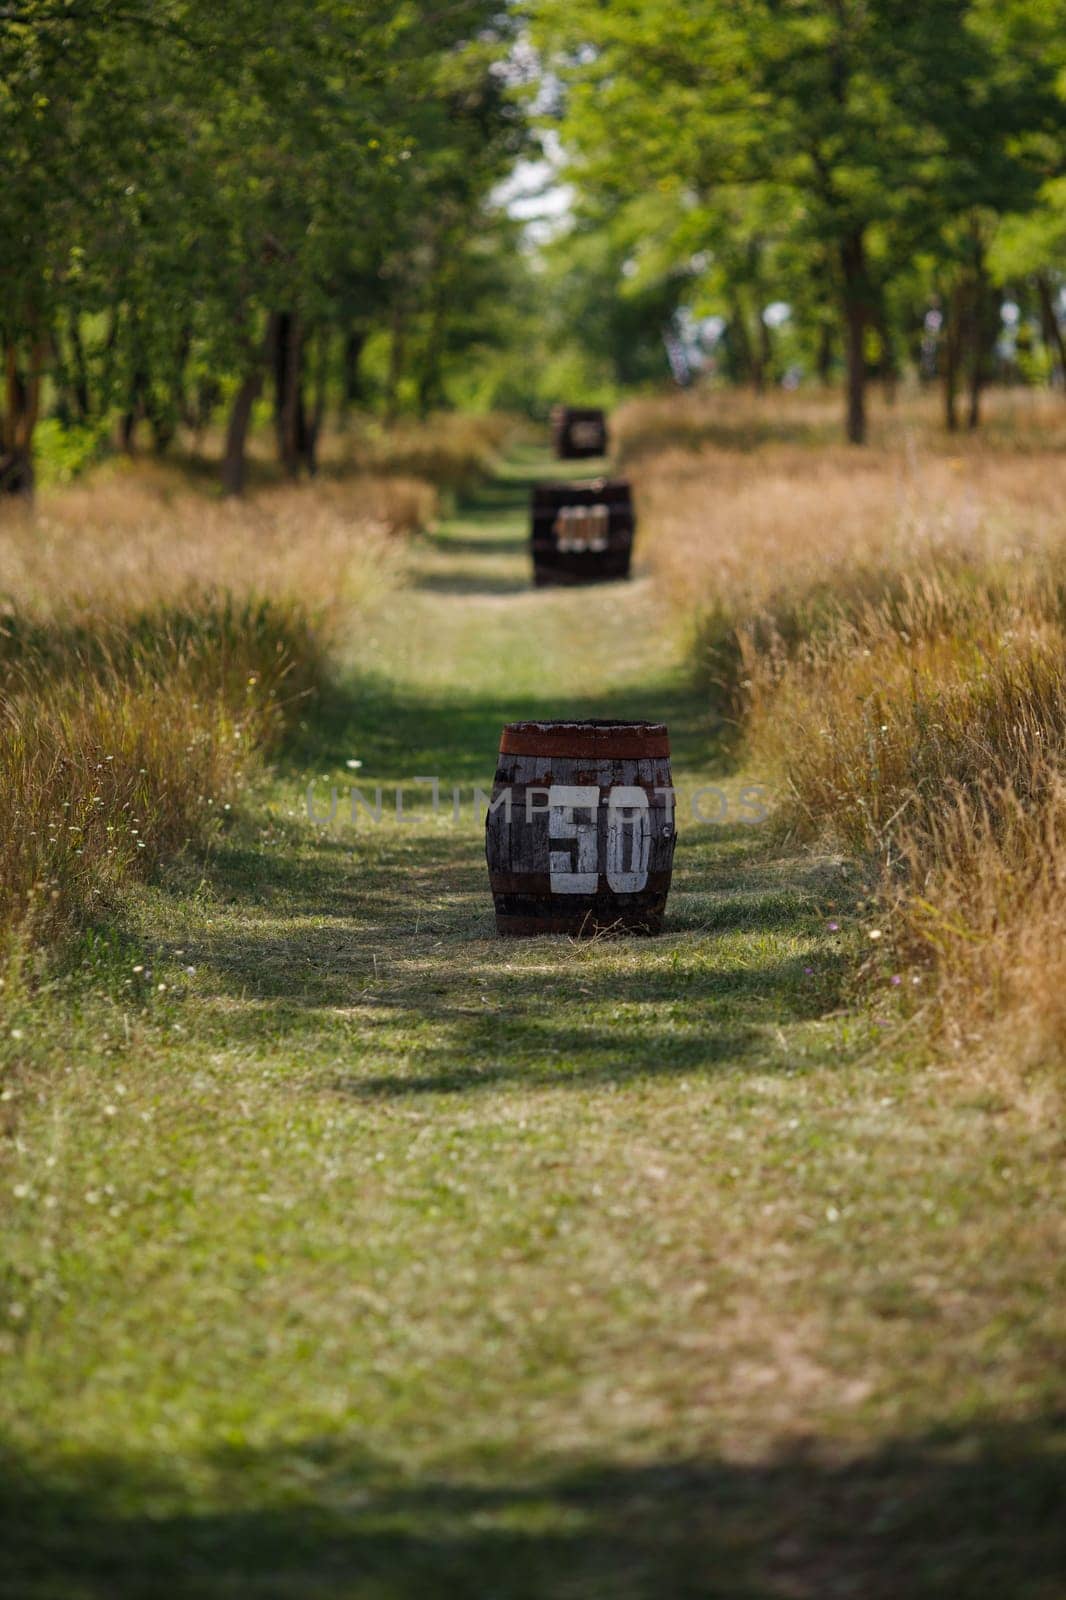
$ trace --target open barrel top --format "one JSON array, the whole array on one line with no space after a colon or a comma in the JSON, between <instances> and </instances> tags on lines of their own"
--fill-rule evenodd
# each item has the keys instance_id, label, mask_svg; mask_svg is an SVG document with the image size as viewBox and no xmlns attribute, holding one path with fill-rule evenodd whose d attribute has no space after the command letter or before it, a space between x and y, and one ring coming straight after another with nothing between
<instances>
[{"instance_id":1,"label":"open barrel top","mask_svg":"<svg viewBox=\"0 0 1066 1600\"><path fill-rule=\"evenodd\" d=\"M624 480L611 480L603 474L592 478L576 479L559 479L545 480L534 486L538 489L553 492L565 490L598 491L604 489L610 483L617 483Z\"/></svg>"},{"instance_id":2,"label":"open barrel top","mask_svg":"<svg viewBox=\"0 0 1066 1600\"><path fill-rule=\"evenodd\" d=\"M573 501L614 502L627 505L631 503L631 486L629 478L600 476L595 478L543 480L533 486L532 501L534 505L553 505L559 502Z\"/></svg>"},{"instance_id":3,"label":"open barrel top","mask_svg":"<svg viewBox=\"0 0 1066 1600\"><path fill-rule=\"evenodd\" d=\"M512 755L624 758L666 758L671 754L667 726L660 722L589 719L515 722L504 727L500 742L500 753Z\"/></svg>"}]
</instances>

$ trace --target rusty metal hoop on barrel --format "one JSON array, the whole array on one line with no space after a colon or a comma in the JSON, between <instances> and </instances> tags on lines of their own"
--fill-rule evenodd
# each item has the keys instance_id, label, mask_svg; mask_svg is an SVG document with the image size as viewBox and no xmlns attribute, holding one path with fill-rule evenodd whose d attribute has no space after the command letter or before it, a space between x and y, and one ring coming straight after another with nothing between
<instances>
[{"instance_id":1,"label":"rusty metal hoop on barrel","mask_svg":"<svg viewBox=\"0 0 1066 1600\"><path fill-rule=\"evenodd\" d=\"M664 723L577 720L515 723L503 728L490 808L486 820L486 852L498 934L505 936L635 934L660 933L671 879L676 832L668 731Z\"/></svg>"}]
</instances>

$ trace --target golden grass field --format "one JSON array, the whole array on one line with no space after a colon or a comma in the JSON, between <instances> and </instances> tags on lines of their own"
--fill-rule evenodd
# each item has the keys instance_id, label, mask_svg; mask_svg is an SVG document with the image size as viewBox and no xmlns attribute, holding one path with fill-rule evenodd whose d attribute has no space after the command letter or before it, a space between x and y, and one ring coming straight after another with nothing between
<instances>
[{"instance_id":1,"label":"golden grass field","mask_svg":"<svg viewBox=\"0 0 1066 1600\"><path fill-rule=\"evenodd\" d=\"M31 511L16 503L0 508L0 666L5 734L0 755L0 927L24 930L45 944L106 909L126 877L140 877L192 844L203 842L305 697L322 686L326 657L337 626L388 590L402 563L402 538L434 517L441 497L480 473L503 425L491 419L445 418L428 429L409 425L390 436L334 437L325 474L312 491L274 481L264 469L257 489L244 501L220 501L179 466L149 459L111 461L85 481L44 493Z\"/></svg>"},{"instance_id":2,"label":"golden grass field","mask_svg":"<svg viewBox=\"0 0 1066 1600\"><path fill-rule=\"evenodd\" d=\"M780 779L784 796L779 822L803 837L830 840L865 862L872 883L864 908L871 942L904 980L933 976L938 999L927 1018L958 1049L990 1048L1018 1064L1060 1064L1066 1052L1066 788L1066 404L1059 395L995 395L984 432L951 436L939 427L932 397L881 408L869 450L830 443L837 399L784 396L760 403L732 395L631 403L617 420L621 459L634 471L652 566L692 634L697 668L738 728L751 761Z\"/></svg>"}]
</instances>

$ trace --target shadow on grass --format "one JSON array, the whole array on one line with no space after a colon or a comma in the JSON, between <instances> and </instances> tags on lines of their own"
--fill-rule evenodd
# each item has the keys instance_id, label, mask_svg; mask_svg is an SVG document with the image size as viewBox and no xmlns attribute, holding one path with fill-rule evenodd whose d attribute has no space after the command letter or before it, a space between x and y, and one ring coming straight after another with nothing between
<instances>
[{"instance_id":1,"label":"shadow on grass","mask_svg":"<svg viewBox=\"0 0 1066 1600\"><path fill-rule=\"evenodd\" d=\"M419 1050L417 1067L383 1074L343 1075L331 1082L333 1091L359 1100L382 1101L425 1095L453 1095L491 1088L586 1089L638 1079L661 1080L717 1069L765 1067L765 1041L758 1029L728 1029L721 1026L687 1039L659 1028L622 1031L581 1026L542 1026L525 1018L502 1023L494 1016L456 1027L448 1043Z\"/></svg>"},{"instance_id":2,"label":"shadow on grass","mask_svg":"<svg viewBox=\"0 0 1066 1600\"><path fill-rule=\"evenodd\" d=\"M1049 1415L1022 1424L977 1420L964 1431L940 1430L897 1440L840 1463L815 1441L785 1448L768 1460L748 1463L696 1457L619 1464L534 1462L518 1475L503 1471L416 1477L375 1459L359 1444L336 1439L289 1440L263 1452L237 1447L190 1464L199 1489L193 1492L165 1462L70 1456L52 1470L0 1457L0 1493L5 1523L0 1595L6 1600L375 1600L799 1600L1048 1600L1057 1592L1066 1550L1061 1516L1063 1418Z\"/></svg>"},{"instance_id":3,"label":"shadow on grass","mask_svg":"<svg viewBox=\"0 0 1066 1600\"><path fill-rule=\"evenodd\" d=\"M503 725L512 721L585 718L665 721L669 727L675 784L689 771L704 771L713 764L726 776L733 761L725 727L706 694L683 679L622 685L614 691L588 695L576 687L571 695L471 691L464 693L406 695L384 678L367 673L325 692L275 763L283 775L345 771L345 762L355 754L363 762L358 781L360 786L408 781L416 774L436 774L444 786L478 783L490 789Z\"/></svg>"},{"instance_id":4,"label":"shadow on grass","mask_svg":"<svg viewBox=\"0 0 1066 1600\"><path fill-rule=\"evenodd\" d=\"M449 556L506 556L513 557L522 553L526 544L527 530L519 526L512 535L464 537L447 532L425 536L425 543L431 548ZM500 507L503 512L514 512L517 508L513 506ZM485 519L494 522L496 518L489 512ZM466 517L465 522L473 520Z\"/></svg>"},{"instance_id":5,"label":"shadow on grass","mask_svg":"<svg viewBox=\"0 0 1066 1600\"><path fill-rule=\"evenodd\" d=\"M503 940L496 933L479 839L468 832L376 836L373 829L354 839L302 835L299 855L285 841L268 855L236 840L213 863L213 893L234 912L213 918L210 935L196 954L201 1022L231 1043L325 1045L331 1029L360 1068L337 1076L334 1050L329 1082L344 1092L375 1095L454 1091L492 1084L571 1086L787 1063L776 1042L782 1025L813 1020L839 1007L847 966L840 953L809 955L824 926L818 904L824 884L818 864L790 863L786 875L758 860L750 829L732 829L740 855L730 870L716 860L721 844L708 837L679 852L673 909L662 939ZM213 1021L210 1002L240 997L240 1007L224 1004ZM786 933L792 942L766 945Z\"/></svg>"},{"instance_id":6,"label":"shadow on grass","mask_svg":"<svg viewBox=\"0 0 1066 1600\"><path fill-rule=\"evenodd\" d=\"M422 592L472 598L480 596L504 596L524 594L532 589L531 565L529 571L515 571L510 569L499 573L484 571L473 574L465 571L424 573L412 580L412 587Z\"/></svg>"}]
</instances>

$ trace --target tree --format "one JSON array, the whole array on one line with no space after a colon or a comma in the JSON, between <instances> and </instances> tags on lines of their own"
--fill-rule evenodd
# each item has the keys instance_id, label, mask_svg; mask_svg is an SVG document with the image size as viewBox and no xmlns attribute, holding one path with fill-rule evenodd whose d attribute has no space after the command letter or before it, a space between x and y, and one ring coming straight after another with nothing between
<instances>
[{"instance_id":1,"label":"tree","mask_svg":"<svg viewBox=\"0 0 1066 1600\"><path fill-rule=\"evenodd\" d=\"M201 400L226 392L230 404L223 478L230 491L243 484L245 443L256 399L273 374L279 454L290 474L313 467L338 329L349 340L376 318L421 319L419 387L424 405L439 397L446 326L465 240L521 138L521 120L498 72L513 23L488 0L459 0L445 9L417 0L272 0L267 29L260 0L126 0L120 9L103 0L12 0L0 10L0 131L11 169L0 193L0 264L8 289L0 317L5 390L0 419L0 485L32 489L34 425L48 378L68 411L105 418L116 404L131 448L141 419L150 423L156 448L164 450L187 413L189 367L211 375Z\"/></svg>"},{"instance_id":2,"label":"tree","mask_svg":"<svg viewBox=\"0 0 1066 1600\"><path fill-rule=\"evenodd\" d=\"M572 8L562 0L534 0L535 34L559 83L563 140L573 150L576 181L624 194L651 185L674 195L678 209L694 204L708 216L708 248L722 259L729 253L709 220L736 207L736 193L779 195L791 218L789 237L826 261L843 334L847 369L846 431L854 443L866 437L867 332L881 321L886 288L876 269L887 239L935 230L946 215L998 203L1006 186L1026 200L1039 176L1041 155L1030 135L1048 132L1062 112L1054 91L1055 60L1028 48L1007 72L1004 44L1025 30L1004 25L1003 11L1036 10L1033 0L822 0L697 0L680 10L664 0L620 0L608 7Z\"/></svg>"}]
</instances>

